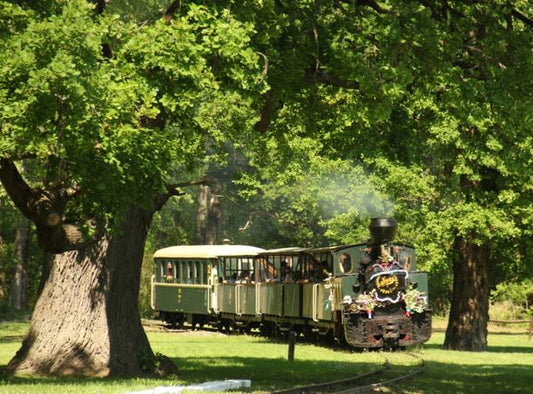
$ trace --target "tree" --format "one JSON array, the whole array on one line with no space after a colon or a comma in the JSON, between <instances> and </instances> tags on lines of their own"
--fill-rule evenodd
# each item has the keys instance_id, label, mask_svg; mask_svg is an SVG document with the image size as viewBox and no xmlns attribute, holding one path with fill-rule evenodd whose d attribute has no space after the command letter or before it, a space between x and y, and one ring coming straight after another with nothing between
<instances>
[{"instance_id":1,"label":"tree","mask_svg":"<svg viewBox=\"0 0 533 394\"><path fill-rule=\"evenodd\" d=\"M316 157L346 160L364 171L380 191L392 197L398 214L409 221L414 242L419 244L428 265L442 271L449 266L454 273L450 318L445 345L449 349L486 350L490 271L503 262L517 265L511 259L525 261L524 246L520 239L531 232L530 188L532 148L530 133L531 80L523 77L532 72L533 60L530 49L533 23L533 10L528 2L430 2L421 0L406 2L343 1L265 2L253 12L247 11L260 27L253 41L268 60L270 89L265 95L260 121L256 126L264 152L276 152L277 165L269 155L255 155L251 163L258 167L259 180L248 180L258 197L269 184L286 187L295 171L302 179L310 165L298 159L311 140L318 140L311 153ZM310 221L297 224L317 231ZM298 213L312 208L307 201ZM274 33L265 26L278 26ZM415 234L416 225L422 230Z\"/></svg>"},{"instance_id":2,"label":"tree","mask_svg":"<svg viewBox=\"0 0 533 394\"><path fill-rule=\"evenodd\" d=\"M10 198L23 215L34 222L40 247L54 257L34 310L29 332L8 368L12 372L64 375L134 375L155 370L154 356L140 322L138 306L139 284L144 245L153 214L171 197L180 193L176 187L186 173L224 151L225 141L249 130L253 120L250 109L254 92L262 87L258 56L248 46L251 26L238 22L228 13L191 5L152 23L138 25L104 9L105 2L97 2L97 6L77 0L70 2L39 2L35 4L0 2L0 49L11 56L1 58L0 94L3 104L0 114L0 179ZM18 163L24 163L28 173L23 174ZM204 150L208 139L211 151Z\"/></svg>"}]
</instances>

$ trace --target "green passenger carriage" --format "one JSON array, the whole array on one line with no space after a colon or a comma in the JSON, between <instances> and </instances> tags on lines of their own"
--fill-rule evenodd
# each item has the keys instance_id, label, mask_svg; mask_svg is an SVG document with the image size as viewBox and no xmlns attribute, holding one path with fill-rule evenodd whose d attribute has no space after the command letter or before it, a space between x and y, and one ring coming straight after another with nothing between
<instances>
[{"instance_id":1,"label":"green passenger carriage","mask_svg":"<svg viewBox=\"0 0 533 394\"><path fill-rule=\"evenodd\" d=\"M180 326L187 322L193 325L202 325L216 317L220 311L229 309L234 300L224 287L218 273L220 262L231 262L234 272L238 272L260 252L265 250L252 246L230 245L184 245L164 248L157 251L154 255L155 272L152 278L151 295L152 308L160 312L160 317L170 324ZM237 311L234 306L233 312Z\"/></svg>"},{"instance_id":2,"label":"green passenger carriage","mask_svg":"<svg viewBox=\"0 0 533 394\"><path fill-rule=\"evenodd\" d=\"M354 348L391 347L409 346L427 341L431 332L431 312L427 305L427 273L417 271L415 249L406 245L391 243L397 225L393 219L373 219L370 228L373 238L366 243L323 248L286 248L269 250L243 245L206 245L178 246L161 249L154 254L155 266L152 288L152 306L168 324L180 326L186 322L194 326L207 324L220 328L247 331L258 328L263 335L279 335L292 330L313 339L322 336L336 339Z\"/></svg>"}]
</instances>

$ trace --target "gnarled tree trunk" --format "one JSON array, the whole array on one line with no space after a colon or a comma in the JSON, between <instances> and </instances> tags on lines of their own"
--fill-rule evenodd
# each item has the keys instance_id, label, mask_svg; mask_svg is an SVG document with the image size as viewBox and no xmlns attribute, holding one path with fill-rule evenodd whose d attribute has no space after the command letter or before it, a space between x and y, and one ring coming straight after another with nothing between
<instances>
[{"instance_id":1,"label":"gnarled tree trunk","mask_svg":"<svg viewBox=\"0 0 533 394\"><path fill-rule=\"evenodd\" d=\"M29 221L25 221L16 226L16 235L14 244L15 266L12 275L9 305L19 310L28 308L28 276L29 252L31 232L30 223Z\"/></svg>"},{"instance_id":2,"label":"gnarled tree trunk","mask_svg":"<svg viewBox=\"0 0 533 394\"><path fill-rule=\"evenodd\" d=\"M487 347L487 332L489 300L489 290L488 271L490 250L488 244L477 245L470 240L458 237L455 244L460 256L453 264L453 289L450 315L444 344L444 348L454 350L485 351Z\"/></svg>"},{"instance_id":3,"label":"gnarled tree trunk","mask_svg":"<svg viewBox=\"0 0 533 394\"><path fill-rule=\"evenodd\" d=\"M215 191L220 188L216 186L213 188L208 185L201 185L199 189L198 202L196 218L195 242L202 244L216 244L217 242L219 225L222 214L221 204Z\"/></svg>"},{"instance_id":4,"label":"gnarled tree trunk","mask_svg":"<svg viewBox=\"0 0 533 394\"><path fill-rule=\"evenodd\" d=\"M154 360L151 348L141 324L138 308L139 281L144 245L152 213L135 207L130 209L121 231L111 239L103 237L81 249L55 255L48 278L37 302L33 313L29 332L25 338L21 348L10 362L8 368L9 372L51 375L79 375L102 376L115 375L132 376L153 370Z\"/></svg>"}]
</instances>

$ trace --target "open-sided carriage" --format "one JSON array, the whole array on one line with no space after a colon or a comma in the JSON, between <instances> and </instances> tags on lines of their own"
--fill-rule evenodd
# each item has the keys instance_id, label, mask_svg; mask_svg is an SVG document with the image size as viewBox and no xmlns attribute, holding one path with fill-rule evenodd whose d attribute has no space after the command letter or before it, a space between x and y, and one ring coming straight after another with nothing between
<instances>
[{"instance_id":1,"label":"open-sided carriage","mask_svg":"<svg viewBox=\"0 0 533 394\"><path fill-rule=\"evenodd\" d=\"M431 332L431 313L427 305L427 273L417 271L415 250L410 246L388 242L394 234L395 222L379 221L372 232L373 239L369 243L322 248L288 248L269 250L243 245L207 245L177 246L158 250L154 256L155 270L152 285L152 306L168 324L181 326L185 323L202 326L206 324L221 328L247 331L258 329L267 336L292 331L311 337L327 336L357 348L409 346L427 341Z\"/></svg>"}]
</instances>

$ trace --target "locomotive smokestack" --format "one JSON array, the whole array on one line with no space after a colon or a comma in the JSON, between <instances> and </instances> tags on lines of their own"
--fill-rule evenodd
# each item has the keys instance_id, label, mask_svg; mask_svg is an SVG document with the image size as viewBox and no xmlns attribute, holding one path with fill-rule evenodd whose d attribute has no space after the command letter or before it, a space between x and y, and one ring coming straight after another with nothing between
<instances>
[{"instance_id":1,"label":"locomotive smokestack","mask_svg":"<svg viewBox=\"0 0 533 394\"><path fill-rule=\"evenodd\" d=\"M393 218L372 218L369 225L369 229L373 240L375 244L381 244L387 241L392 241L394 238L396 232L397 224L396 220Z\"/></svg>"}]
</instances>

